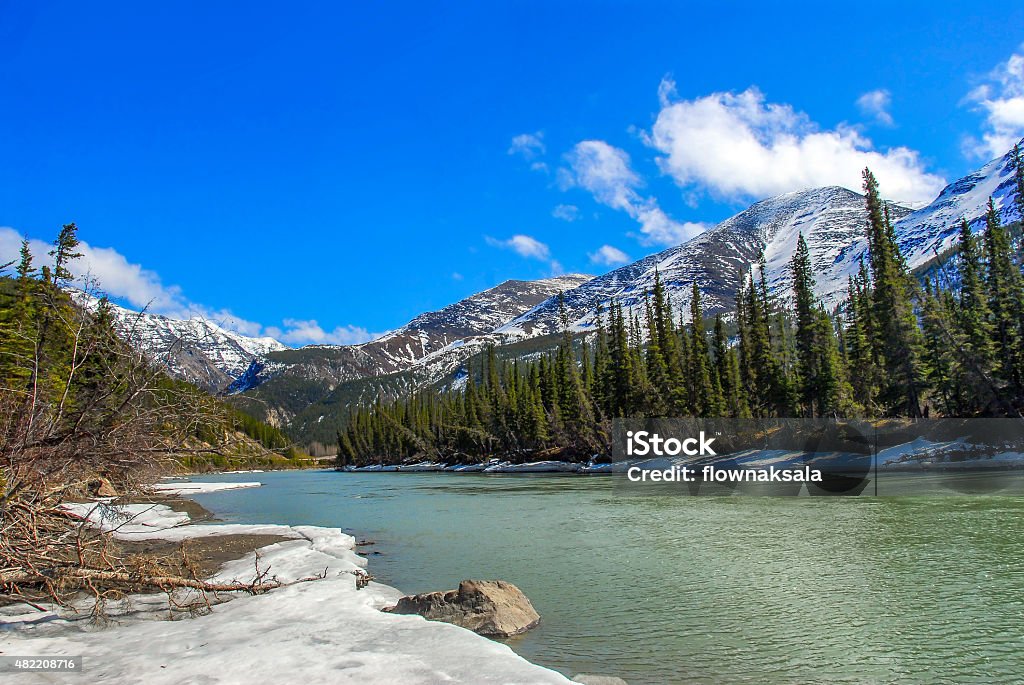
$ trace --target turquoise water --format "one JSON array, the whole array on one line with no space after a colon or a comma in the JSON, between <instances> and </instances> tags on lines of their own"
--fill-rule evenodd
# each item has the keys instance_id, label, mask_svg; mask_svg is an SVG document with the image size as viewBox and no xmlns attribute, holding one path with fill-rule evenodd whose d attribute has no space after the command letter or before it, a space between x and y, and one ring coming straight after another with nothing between
<instances>
[{"instance_id":1,"label":"turquoise water","mask_svg":"<svg viewBox=\"0 0 1024 685\"><path fill-rule=\"evenodd\" d=\"M632 685L670 683L1024 683L1024 498L999 497L819 498L745 498L625 497L614 491L609 477L487 476L468 474L363 474L307 471L219 476L196 480L261 480L265 487L204 495L194 498L226 522L330 525L377 544L362 548L377 579L408 593L454 588L462 578L500 578L519 585L543 617L540 627L507 643L526 658L569 675L584 672L621 676Z\"/></svg>"}]
</instances>

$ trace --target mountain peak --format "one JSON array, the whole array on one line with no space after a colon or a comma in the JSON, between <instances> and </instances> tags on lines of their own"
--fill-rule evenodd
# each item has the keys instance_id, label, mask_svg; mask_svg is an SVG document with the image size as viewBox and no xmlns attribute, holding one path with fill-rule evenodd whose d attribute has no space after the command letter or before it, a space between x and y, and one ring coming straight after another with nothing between
<instances>
[{"instance_id":1,"label":"mountain peak","mask_svg":"<svg viewBox=\"0 0 1024 685\"><path fill-rule=\"evenodd\" d=\"M270 337L249 337L228 329L202 316L179 319L146 311L139 312L111 303L110 307L114 328L125 341L143 351L153 362L162 366L171 374L212 392L218 392L233 380L244 374L254 360L260 359L272 352L286 350L287 346ZM88 309L96 309L98 298L79 290L72 290L71 295L78 304Z\"/></svg>"}]
</instances>

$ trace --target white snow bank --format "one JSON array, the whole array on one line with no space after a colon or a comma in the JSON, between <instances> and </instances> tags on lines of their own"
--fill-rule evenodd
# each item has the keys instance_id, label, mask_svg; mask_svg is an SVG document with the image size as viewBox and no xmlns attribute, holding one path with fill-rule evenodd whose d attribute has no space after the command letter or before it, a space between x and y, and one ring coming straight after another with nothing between
<instances>
[{"instance_id":1,"label":"white snow bank","mask_svg":"<svg viewBox=\"0 0 1024 685\"><path fill-rule=\"evenodd\" d=\"M561 473L576 472L581 467L577 464L561 461L549 461L551 460L517 464L513 464L505 462L482 469L484 473Z\"/></svg>"},{"instance_id":2,"label":"white snow bank","mask_svg":"<svg viewBox=\"0 0 1024 685\"><path fill-rule=\"evenodd\" d=\"M565 676L526 661L508 647L458 627L417 617L380 613L379 608L393 603L401 593L377 582L356 591L353 573L366 565L366 560L353 552L355 540L336 529L307 526L262 526L182 525L187 517L162 505L128 505L129 521L121 521L104 505L76 505L72 510L123 537L140 535L176 540L188 535L215 535L214 528L249 533L288 531L294 539L261 548L260 568L285 581L326 573L325 579L294 584L257 596L240 595L215 607L210 615L175 621L129 619L116 627L100 629L50 615L42 621L11 621L0 634L0 653L33 656L83 656L83 672L66 674L22 673L18 683L116 683L240 685L300 682L306 685L325 683L391 684L395 683L540 684L570 684ZM219 580L251 580L253 572L252 558L227 563L214 577Z\"/></svg>"},{"instance_id":3,"label":"white snow bank","mask_svg":"<svg viewBox=\"0 0 1024 685\"><path fill-rule=\"evenodd\" d=\"M113 532L116 537L127 540L157 539L177 542L188 538L221 535L250 534L259 535L280 535L288 537L300 537L297 529L287 525L271 524L252 525L242 524L221 524L187 525L190 519L187 513L174 511L165 505L147 504L110 505L100 502L65 504L61 506L73 515L88 520L102 530Z\"/></svg>"},{"instance_id":4,"label":"white snow bank","mask_svg":"<svg viewBox=\"0 0 1024 685\"><path fill-rule=\"evenodd\" d=\"M222 482L218 483L206 482L174 482L170 483L159 483L151 485L150 489L161 494L180 495L189 495L200 494L230 490L262 487L260 482Z\"/></svg>"}]
</instances>

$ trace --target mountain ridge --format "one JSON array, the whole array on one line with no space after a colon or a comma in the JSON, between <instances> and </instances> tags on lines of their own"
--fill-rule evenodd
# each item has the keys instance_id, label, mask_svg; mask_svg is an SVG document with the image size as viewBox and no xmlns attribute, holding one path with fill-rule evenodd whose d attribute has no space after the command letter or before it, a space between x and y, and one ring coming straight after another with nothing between
<instances>
[{"instance_id":1,"label":"mountain ridge","mask_svg":"<svg viewBox=\"0 0 1024 685\"><path fill-rule=\"evenodd\" d=\"M769 291L786 298L790 286L789 263L801 233L809 244L819 297L830 307L843 301L849 276L855 273L867 251L867 215L862 194L836 185L790 192L761 200L693 239L595 277L576 274L535 281L510 280L435 311L420 314L401 327L368 342L350 346L309 346L297 349L274 349L255 356L225 387L256 414L282 426L306 408L330 396L339 385L369 378L383 379L364 387L360 396L393 393L438 382L462 367L467 359L490 345L504 346L555 334L561 329L560 308L563 302L573 331L583 333L596 329L599 311L613 300L641 315L645 297L658 273L676 314L688 319L692 284L698 283L706 314L731 311L739 284L763 257ZM986 202L991 195L1005 223L1020 218L1014 205L1014 168L1010 152L946 186L932 202L916 211L889 202L897 239L912 269L953 245L960 219L968 220L975 232L983 228Z\"/></svg>"}]
</instances>

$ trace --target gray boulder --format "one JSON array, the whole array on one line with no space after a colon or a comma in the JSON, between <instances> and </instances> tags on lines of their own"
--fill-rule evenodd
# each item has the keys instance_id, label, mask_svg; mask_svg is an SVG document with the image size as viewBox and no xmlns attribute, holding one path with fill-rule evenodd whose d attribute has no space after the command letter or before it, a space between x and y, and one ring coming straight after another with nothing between
<instances>
[{"instance_id":1,"label":"gray boulder","mask_svg":"<svg viewBox=\"0 0 1024 685\"><path fill-rule=\"evenodd\" d=\"M463 580L457 589L445 592L435 592L403 597L399 600L397 605L384 610L395 614L417 614L428 619L452 623L488 637L507 637L527 631L540 623L540 617L528 599L515 585L503 581Z\"/></svg>"}]
</instances>

